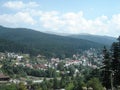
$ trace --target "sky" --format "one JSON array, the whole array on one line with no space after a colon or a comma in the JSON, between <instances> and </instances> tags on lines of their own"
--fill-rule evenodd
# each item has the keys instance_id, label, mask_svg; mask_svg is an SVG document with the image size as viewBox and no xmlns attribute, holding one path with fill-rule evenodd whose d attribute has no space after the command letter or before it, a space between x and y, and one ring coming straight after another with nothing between
<instances>
[{"instance_id":1,"label":"sky","mask_svg":"<svg viewBox=\"0 0 120 90\"><path fill-rule=\"evenodd\" d=\"M65 34L69 35L70 34L88 34L101 35L105 35L109 36L118 37L120 34L120 0L0 0L0 25L2 25L8 27L16 28L18 27L34 29L35 30L48 33Z\"/></svg>"}]
</instances>

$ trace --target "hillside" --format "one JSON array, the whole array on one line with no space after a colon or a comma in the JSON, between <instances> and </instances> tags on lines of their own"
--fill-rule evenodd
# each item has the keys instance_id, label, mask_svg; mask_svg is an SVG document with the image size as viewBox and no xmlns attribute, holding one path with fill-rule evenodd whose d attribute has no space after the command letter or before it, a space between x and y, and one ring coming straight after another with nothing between
<instances>
[{"instance_id":1,"label":"hillside","mask_svg":"<svg viewBox=\"0 0 120 90\"><path fill-rule=\"evenodd\" d=\"M53 56L62 57L67 56L65 57L72 56L72 54L77 53L75 52L79 52L79 50L83 50L91 48L100 48L104 46L101 44L100 44L86 40L81 39L77 39L73 38L60 36L49 34L44 33L36 31L30 29L20 28L8 28L1 26L0 27L0 38L1 38L12 41L28 46L30 48L34 49L36 52L49 57Z\"/></svg>"},{"instance_id":2,"label":"hillside","mask_svg":"<svg viewBox=\"0 0 120 90\"><path fill-rule=\"evenodd\" d=\"M99 43L105 45L111 46L112 43L116 41L116 38L107 36L91 35L89 34L84 35L80 34L82 35L71 35L67 36L70 37L74 38L87 40Z\"/></svg>"},{"instance_id":3,"label":"hillside","mask_svg":"<svg viewBox=\"0 0 120 90\"><path fill-rule=\"evenodd\" d=\"M13 52L24 53L28 53L29 52L31 54L35 54L32 52L36 52L34 50L30 48L25 45L19 44L9 40L1 39L0 37L0 52L7 52L5 51L9 52Z\"/></svg>"}]
</instances>

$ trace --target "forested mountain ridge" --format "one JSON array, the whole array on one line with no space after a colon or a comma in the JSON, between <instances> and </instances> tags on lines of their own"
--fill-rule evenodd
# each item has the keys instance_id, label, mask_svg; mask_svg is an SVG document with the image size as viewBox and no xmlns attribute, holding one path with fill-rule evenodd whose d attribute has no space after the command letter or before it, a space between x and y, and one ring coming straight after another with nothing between
<instances>
[{"instance_id":1,"label":"forested mountain ridge","mask_svg":"<svg viewBox=\"0 0 120 90\"><path fill-rule=\"evenodd\" d=\"M1 39L0 37L0 52L7 52L5 51L10 52L23 53L28 53L29 51L29 54L34 55L35 51L34 53L34 49L30 48L25 45L19 44L9 40Z\"/></svg>"},{"instance_id":2,"label":"forested mountain ridge","mask_svg":"<svg viewBox=\"0 0 120 90\"><path fill-rule=\"evenodd\" d=\"M95 42L106 45L111 46L113 42L117 41L116 40L116 38L115 37L105 36L94 35L86 34L81 35L83 34L80 34L76 35L71 35L67 36L70 37L74 38L87 40Z\"/></svg>"},{"instance_id":3,"label":"forested mountain ridge","mask_svg":"<svg viewBox=\"0 0 120 90\"><path fill-rule=\"evenodd\" d=\"M91 48L102 48L103 46L104 45L100 44L90 41L81 39L77 39L68 37L55 35L43 33L38 31L33 30L24 28L8 28L1 26L0 27L0 38L1 38L12 41L16 43L22 44L34 49L36 52L44 55L49 57L52 56L73 56L71 55L77 52L82 49L83 50Z\"/></svg>"}]
</instances>

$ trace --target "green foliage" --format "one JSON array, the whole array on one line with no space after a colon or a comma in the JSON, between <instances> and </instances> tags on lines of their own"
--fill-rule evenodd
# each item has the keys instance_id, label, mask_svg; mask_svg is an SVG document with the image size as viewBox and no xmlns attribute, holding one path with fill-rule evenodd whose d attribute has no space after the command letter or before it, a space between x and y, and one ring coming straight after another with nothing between
<instances>
[{"instance_id":1,"label":"green foliage","mask_svg":"<svg viewBox=\"0 0 120 90\"><path fill-rule=\"evenodd\" d=\"M92 87L93 89L94 90L104 90L103 87L98 78L91 78L88 82L88 84L87 82L88 87Z\"/></svg>"},{"instance_id":2,"label":"green foliage","mask_svg":"<svg viewBox=\"0 0 120 90\"><path fill-rule=\"evenodd\" d=\"M112 70L114 74L113 78L114 82L114 86L116 87L120 85L120 37L119 35L118 42L114 42L112 46L112 60L111 64L112 66ZM111 71L111 73L112 73L112 72Z\"/></svg>"},{"instance_id":3,"label":"green foliage","mask_svg":"<svg viewBox=\"0 0 120 90\"><path fill-rule=\"evenodd\" d=\"M104 85L107 89L111 88L111 82L110 78L111 72L110 73L111 67L111 62L110 53L106 48L105 46L103 52L104 56L103 54L104 57L103 62L103 67L101 68L102 70L102 81L103 87Z\"/></svg>"},{"instance_id":4,"label":"green foliage","mask_svg":"<svg viewBox=\"0 0 120 90\"><path fill-rule=\"evenodd\" d=\"M13 64L8 60L4 60L3 64L2 62L3 66L2 67L2 71L12 77L14 77L15 73L17 76L18 74L20 78L21 75L21 77L25 77L27 75L25 69L24 68L26 67L20 66L13 66Z\"/></svg>"},{"instance_id":5,"label":"green foliage","mask_svg":"<svg viewBox=\"0 0 120 90\"><path fill-rule=\"evenodd\" d=\"M45 71L46 73L46 77L57 77L56 69L48 68L49 69Z\"/></svg>"},{"instance_id":6,"label":"green foliage","mask_svg":"<svg viewBox=\"0 0 120 90\"><path fill-rule=\"evenodd\" d=\"M81 35L72 35L68 36L71 37L81 39L87 40L99 43L103 44L107 46L108 44L110 47L112 43L116 41L116 38L112 37L105 36L91 35L83 35L79 34Z\"/></svg>"},{"instance_id":7,"label":"green foliage","mask_svg":"<svg viewBox=\"0 0 120 90\"><path fill-rule=\"evenodd\" d=\"M20 28L6 28L1 26L0 29L0 38L1 38L12 41L16 43L23 44L21 45L26 45L28 48L28 50L26 50L26 46L23 50L20 51L22 52L24 52L22 51L27 52L34 55L34 54L38 54L39 53L48 57L49 59L49 57L53 57L55 56L60 58L69 57L70 57L77 52L79 52L81 49L84 50L88 49L92 47L93 48L99 48L103 46L103 45L93 42L85 40L80 39L76 39L67 37L60 36L48 34L43 33L36 31L28 29Z\"/></svg>"},{"instance_id":8,"label":"green foliage","mask_svg":"<svg viewBox=\"0 0 120 90\"><path fill-rule=\"evenodd\" d=\"M74 84L72 82L68 84L65 88L65 90L73 90L74 88Z\"/></svg>"},{"instance_id":9,"label":"green foliage","mask_svg":"<svg viewBox=\"0 0 120 90\"><path fill-rule=\"evenodd\" d=\"M8 60L3 60L5 61L1 64L3 64L2 69L2 71L12 77L14 77L15 74L16 76L16 78L22 77L26 77L27 75L31 76L42 77L57 77L57 73L55 69L50 68L46 70L35 69L31 69L27 67L25 67L21 65L15 66Z\"/></svg>"},{"instance_id":10,"label":"green foliage","mask_svg":"<svg viewBox=\"0 0 120 90\"><path fill-rule=\"evenodd\" d=\"M53 81L53 88L56 89L60 88L60 83L58 79L56 78L54 78Z\"/></svg>"},{"instance_id":11,"label":"green foliage","mask_svg":"<svg viewBox=\"0 0 120 90\"><path fill-rule=\"evenodd\" d=\"M100 70L96 68L97 69L93 69L88 71L90 73L86 74L88 75L84 77L87 77L84 79L89 80L91 79L89 78L94 78L95 77L100 79L101 81L101 71Z\"/></svg>"},{"instance_id":12,"label":"green foliage","mask_svg":"<svg viewBox=\"0 0 120 90\"><path fill-rule=\"evenodd\" d=\"M80 90L78 89L82 90L82 87L86 87L86 85L83 80L82 77L78 76L76 76L76 77L73 82L74 82L74 87L75 85L74 90Z\"/></svg>"},{"instance_id":13,"label":"green foliage","mask_svg":"<svg viewBox=\"0 0 120 90\"><path fill-rule=\"evenodd\" d=\"M42 85L41 85L43 90L47 90L47 86L45 82L43 82Z\"/></svg>"},{"instance_id":14,"label":"green foliage","mask_svg":"<svg viewBox=\"0 0 120 90\"><path fill-rule=\"evenodd\" d=\"M23 84L25 83L20 82L18 86L18 90L27 90L27 87Z\"/></svg>"},{"instance_id":15,"label":"green foliage","mask_svg":"<svg viewBox=\"0 0 120 90\"><path fill-rule=\"evenodd\" d=\"M103 80L103 85L108 89L112 87L116 87L120 85L120 81L119 83L120 79L120 37L119 35L118 42L114 42L111 47L111 50L109 51L105 48L104 47L103 54L104 54L103 65L102 70L103 70L102 74L103 72L103 78L102 82Z\"/></svg>"},{"instance_id":16,"label":"green foliage","mask_svg":"<svg viewBox=\"0 0 120 90\"><path fill-rule=\"evenodd\" d=\"M64 71L64 64L65 63L62 62L58 63L57 68L58 70L63 71Z\"/></svg>"},{"instance_id":17,"label":"green foliage","mask_svg":"<svg viewBox=\"0 0 120 90\"><path fill-rule=\"evenodd\" d=\"M8 85L4 84L0 84L0 90L18 90L15 84Z\"/></svg>"},{"instance_id":18,"label":"green foliage","mask_svg":"<svg viewBox=\"0 0 120 90\"><path fill-rule=\"evenodd\" d=\"M69 75L72 76L73 76L75 71L75 67L72 65L71 64L68 68L69 72L70 71Z\"/></svg>"},{"instance_id":19,"label":"green foliage","mask_svg":"<svg viewBox=\"0 0 120 90\"><path fill-rule=\"evenodd\" d=\"M43 90L41 85L36 83L37 84L34 84L30 85L31 89L34 90Z\"/></svg>"},{"instance_id":20,"label":"green foliage","mask_svg":"<svg viewBox=\"0 0 120 90\"><path fill-rule=\"evenodd\" d=\"M24 53L28 53L32 55L35 55L36 53L37 52L33 49L35 48L30 48L26 45L17 43L16 42L4 39L1 39L0 37L0 52L6 52L4 51L11 52L15 52Z\"/></svg>"}]
</instances>

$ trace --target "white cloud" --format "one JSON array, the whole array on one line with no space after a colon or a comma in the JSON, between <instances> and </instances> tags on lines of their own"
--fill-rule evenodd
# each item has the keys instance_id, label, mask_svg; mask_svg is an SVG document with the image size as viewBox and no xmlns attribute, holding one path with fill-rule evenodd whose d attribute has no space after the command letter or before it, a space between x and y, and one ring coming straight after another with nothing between
<instances>
[{"instance_id":1,"label":"white cloud","mask_svg":"<svg viewBox=\"0 0 120 90\"><path fill-rule=\"evenodd\" d=\"M2 25L15 26L17 25L18 26L26 24L27 25L33 25L37 22L29 15L31 14L24 12L19 12L15 14L6 14L0 15L0 24Z\"/></svg>"},{"instance_id":2,"label":"white cloud","mask_svg":"<svg viewBox=\"0 0 120 90\"><path fill-rule=\"evenodd\" d=\"M119 36L120 34L120 14L116 14L112 16L112 18L108 20L108 25L109 29L108 30L108 34L112 35L113 36Z\"/></svg>"},{"instance_id":3,"label":"white cloud","mask_svg":"<svg viewBox=\"0 0 120 90\"><path fill-rule=\"evenodd\" d=\"M118 28L120 31L120 14L116 14L118 15L113 15L112 18L111 23L115 25L117 30Z\"/></svg>"},{"instance_id":4,"label":"white cloud","mask_svg":"<svg viewBox=\"0 0 120 90\"><path fill-rule=\"evenodd\" d=\"M53 30L57 30L64 26L64 23L61 19L60 21L59 13L55 11L51 11L53 12L45 12L41 13L40 18L41 23L42 22L44 27L47 28L52 28Z\"/></svg>"},{"instance_id":5,"label":"white cloud","mask_svg":"<svg viewBox=\"0 0 120 90\"><path fill-rule=\"evenodd\" d=\"M85 18L82 11L78 12L79 13L70 12L62 14L58 13L60 12L55 12L56 11L52 12L48 12L44 13L40 16L41 23L42 22L44 27L55 31L55 32L64 33L74 34L83 33L99 34L102 32L103 33L107 33L108 27L108 22L107 24L108 19L107 16L103 16L93 19L95 20L90 20Z\"/></svg>"},{"instance_id":6,"label":"white cloud","mask_svg":"<svg viewBox=\"0 0 120 90\"><path fill-rule=\"evenodd\" d=\"M0 17L0 24L2 25L13 26L18 26L20 27L25 26L28 28L34 28L40 30L40 28L44 28L45 30L49 30L49 32L63 33L72 34L86 33L102 35L111 35L111 36L115 35L115 36L119 35L120 31L120 14L116 14L109 18L108 17L104 15L97 17L93 19L89 19L85 18L84 14L82 11L78 12L69 12L63 13L56 11L50 11L48 12L36 9L34 8L40 6L35 2L24 3L21 1L9 1L3 4L5 5L2 6L15 10L16 8L16 10L20 9L22 11L16 11L15 13L11 14L1 14ZM34 27L37 25L37 28Z\"/></svg>"},{"instance_id":7,"label":"white cloud","mask_svg":"<svg viewBox=\"0 0 120 90\"><path fill-rule=\"evenodd\" d=\"M38 7L39 5L35 2L31 2L25 3L21 1L9 1L5 3L4 2L3 6L11 9L18 9L31 8Z\"/></svg>"}]
</instances>

